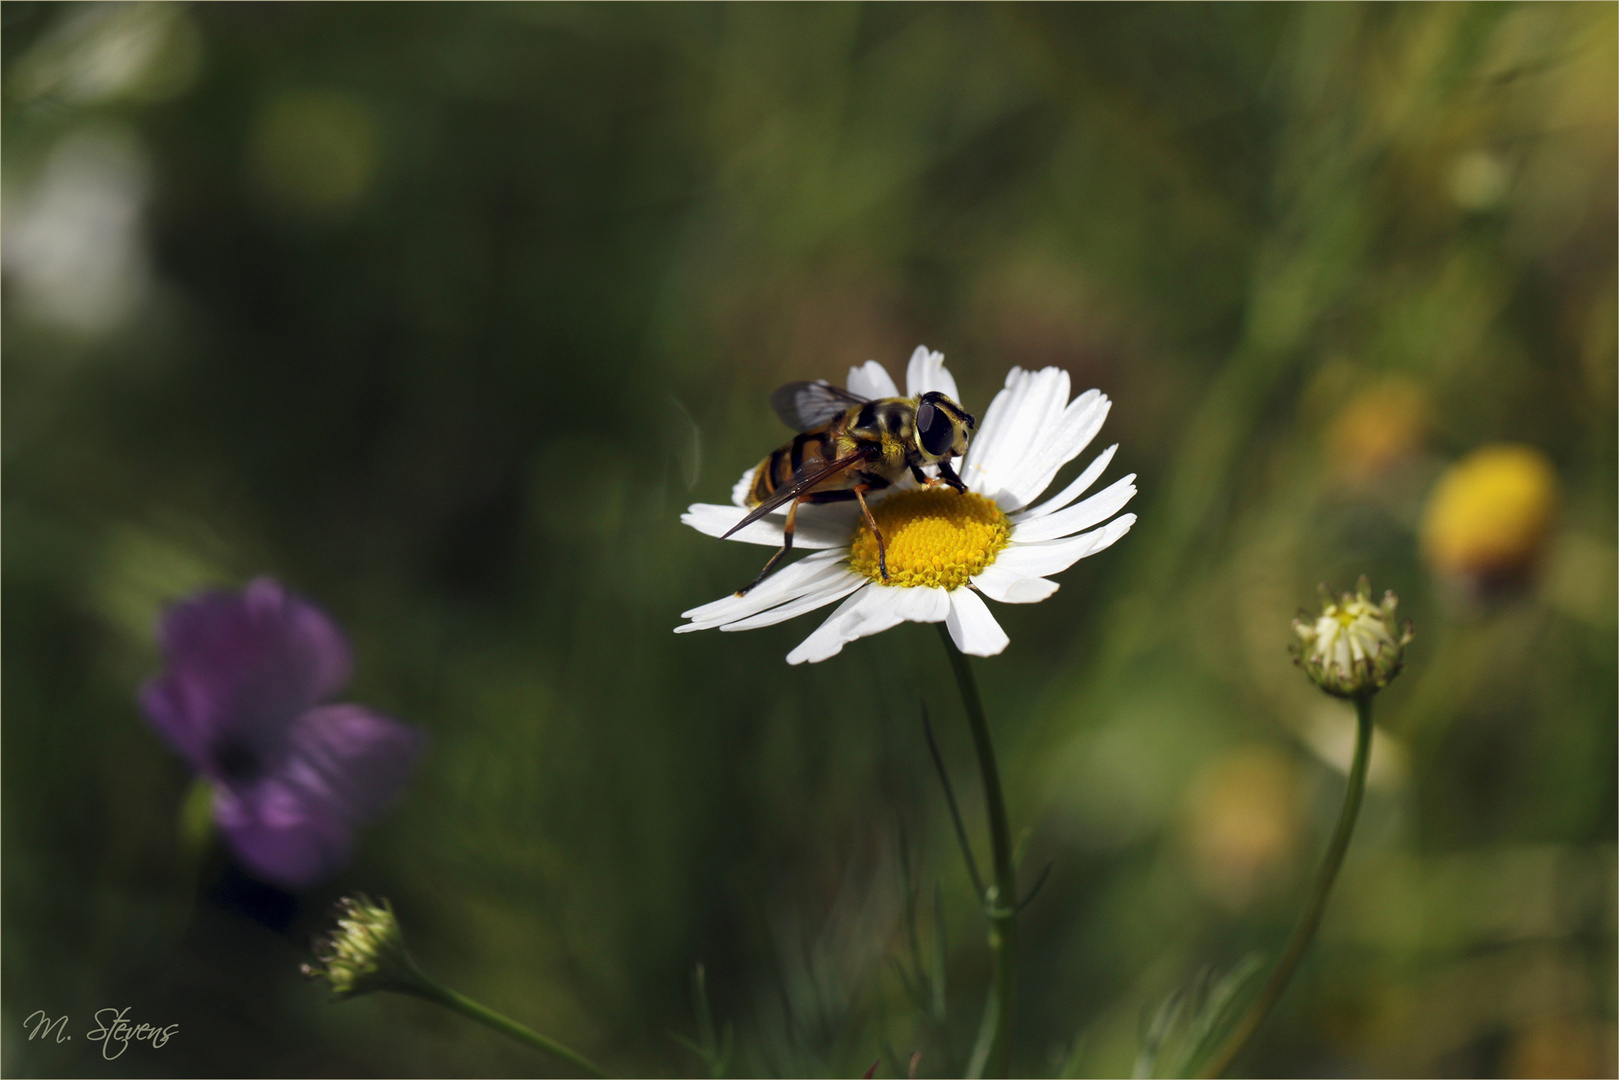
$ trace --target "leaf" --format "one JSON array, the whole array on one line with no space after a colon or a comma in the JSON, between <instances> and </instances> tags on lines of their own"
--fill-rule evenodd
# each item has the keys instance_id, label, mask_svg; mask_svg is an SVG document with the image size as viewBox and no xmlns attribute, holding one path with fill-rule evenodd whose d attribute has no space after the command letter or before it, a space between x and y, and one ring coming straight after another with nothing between
<instances>
[{"instance_id":1,"label":"leaf","mask_svg":"<svg viewBox=\"0 0 1619 1080\"><path fill-rule=\"evenodd\" d=\"M670 1032L671 1037L702 1060L708 1069L710 1077L722 1078L727 1070L733 1047L734 1031L729 1021L725 1024L723 1033L716 1035L706 985L706 972L701 962L694 966L691 983L698 1032L696 1039L677 1032Z\"/></svg>"},{"instance_id":2,"label":"leaf","mask_svg":"<svg viewBox=\"0 0 1619 1080\"><path fill-rule=\"evenodd\" d=\"M1167 996L1144 1025L1132 1076L1140 1080L1155 1077L1176 1077L1193 1075L1203 1060L1226 1033L1237 1011L1235 1004L1240 993L1262 966L1259 954L1248 954L1218 979L1214 967L1205 967L1188 983Z\"/></svg>"}]
</instances>

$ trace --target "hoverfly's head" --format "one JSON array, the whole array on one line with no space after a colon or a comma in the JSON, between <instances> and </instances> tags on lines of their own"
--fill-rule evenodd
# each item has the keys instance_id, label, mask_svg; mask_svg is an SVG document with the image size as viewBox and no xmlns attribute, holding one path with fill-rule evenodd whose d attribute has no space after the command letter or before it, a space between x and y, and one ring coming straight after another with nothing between
<instances>
[{"instance_id":1,"label":"hoverfly's head","mask_svg":"<svg viewBox=\"0 0 1619 1080\"><path fill-rule=\"evenodd\" d=\"M915 437L918 450L926 462L931 463L954 456L963 455L966 451L973 431L976 427L976 419L944 394L931 390L921 396L916 412Z\"/></svg>"}]
</instances>

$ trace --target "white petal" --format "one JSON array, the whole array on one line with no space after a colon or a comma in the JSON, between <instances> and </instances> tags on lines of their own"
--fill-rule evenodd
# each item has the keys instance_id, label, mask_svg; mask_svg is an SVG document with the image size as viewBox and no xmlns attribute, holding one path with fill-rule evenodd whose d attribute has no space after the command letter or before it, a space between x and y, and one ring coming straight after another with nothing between
<instances>
[{"instance_id":1,"label":"white petal","mask_svg":"<svg viewBox=\"0 0 1619 1080\"><path fill-rule=\"evenodd\" d=\"M841 566L842 573L819 582L796 598L762 613L720 626L721 631L741 631L773 625L824 606L845 596L868 583L868 579Z\"/></svg>"},{"instance_id":2,"label":"white petal","mask_svg":"<svg viewBox=\"0 0 1619 1080\"><path fill-rule=\"evenodd\" d=\"M1011 517L1014 524L1051 513L1069 504L1092 485L1111 461L1119 446L1115 443L1100 454L1060 493L1047 501Z\"/></svg>"},{"instance_id":3,"label":"white petal","mask_svg":"<svg viewBox=\"0 0 1619 1080\"><path fill-rule=\"evenodd\" d=\"M713 504L693 504L680 516L683 523L709 536L722 537L746 515L746 511L736 507ZM729 537L735 541L781 547L784 531L784 516L768 515Z\"/></svg>"},{"instance_id":4,"label":"white petal","mask_svg":"<svg viewBox=\"0 0 1619 1080\"><path fill-rule=\"evenodd\" d=\"M1014 367L1008 374L1005 388L993 400L963 463L961 475L970 488L998 501L1001 494L1009 490L1028 459L1040 452L1046 427L1060 417L1067 401L1069 378L1066 372L1052 366L1033 373ZM1009 509L1022 508L1020 503Z\"/></svg>"},{"instance_id":5,"label":"white petal","mask_svg":"<svg viewBox=\"0 0 1619 1080\"><path fill-rule=\"evenodd\" d=\"M818 550L843 546L849 542L859 512L840 505L800 506L795 526L795 549ZM680 518L683 523L709 536L721 537L747 515L744 509L714 504L692 504ZM783 543L786 508L756 521L727 539L775 547Z\"/></svg>"},{"instance_id":6,"label":"white petal","mask_svg":"<svg viewBox=\"0 0 1619 1080\"><path fill-rule=\"evenodd\" d=\"M1065 570L1079 559L1104 549L1128 532L1136 519L1135 514L1124 514L1100 528L1074 536L1038 543L1013 543L1000 552L994 565L1029 576L1044 576Z\"/></svg>"},{"instance_id":7,"label":"white petal","mask_svg":"<svg viewBox=\"0 0 1619 1080\"><path fill-rule=\"evenodd\" d=\"M1124 507L1137 491L1134 485L1135 474L1130 474L1094 495L1087 498L1075 505L1048 515L1014 524L1011 536L1016 542L1033 543L1068 536L1107 520Z\"/></svg>"},{"instance_id":8,"label":"white petal","mask_svg":"<svg viewBox=\"0 0 1619 1080\"><path fill-rule=\"evenodd\" d=\"M895 587L891 590L899 594L898 612L903 620L921 623L931 623L943 621L947 616L949 608L949 595L947 590L941 587L918 587Z\"/></svg>"},{"instance_id":9,"label":"white petal","mask_svg":"<svg viewBox=\"0 0 1619 1080\"><path fill-rule=\"evenodd\" d=\"M837 654L846 643L890 628L903 621L898 612L898 600L893 594L902 590L873 586L859 590L845 600L826 621L787 656L787 663L818 662Z\"/></svg>"},{"instance_id":10,"label":"white petal","mask_svg":"<svg viewBox=\"0 0 1619 1080\"><path fill-rule=\"evenodd\" d=\"M682 613L682 617L691 619L694 625L677 628L677 633L707 628L750 616L796 597L847 571L840 561L845 553L840 550L819 552L787 565L771 575L743 596L730 595Z\"/></svg>"},{"instance_id":11,"label":"white petal","mask_svg":"<svg viewBox=\"0 0 1619 1080\"><path fill-rule=\"evenodd\" d=\"M896 385L883 366L873 360L868 360L864 365L851 368L845 387L852 393L870 399L900 396Z\"/></svg>"},{"instance_id":12,"label":"white petal","mask_svg":"<svg viewBox=\"0 0 1619 1080\"><path fill-rule=\"evenodd\" d=\"M943 353L930 351L924 346L918 346L911 356L907 369L907 396L914 398L930 391L939 391L959 404L960 400L956 384L952 374L943 366Z\"/></svg>"},{"instance_id":13,"label":"white petal","mask_svg":"<svg viewBox=\"0 0 1619 1080\"><path fill-rule=\"evenodd\" d=\"M1002 603L1034 603L1042 601L1054 593L1058 588L1058 584L1044 578L1028 576L1006 568L997 561L972 578L972 584L982 595Z\"/></svg>"},{"instance_id":14,"label":"white petal","mask_svg":"<svg viewBox=\"0 0 1619 1080\"><path fill-rule=\"evenodd\" d=\"M1002 652L1009 642L1009 638L981 599L971 589L959 588L949 592L951 607L946 623L956 647L965 655L992 656Z\"/></svg>"},{"instance_id":15,"label":"white petal","mask_svg":"<svg viewBox=\"0 0 1619 1080\"><path fill-rule=\"evenodd\" d=\"M1016 434L1009 428L1008 419L1018 408L1028 389L1026 374L1021 368L1014 366L1008 373L1003 389L997 393L982 416L968 451L961 463L958 472L970 488L985 495L989 491L984 482L993 477L992 468L1002 455L1000 443Z\"/></svg>"},{"instance_id":16,"label":"white petal","mask_svg":"<svg viewBox=\"0 0 1619 1080\"><path fill-rule=\"evenodd\" d=\"M1074 399L1045 428L1032 443L1029 455L1017 463L1005 485L1007 500L999 500L1004 509L1010 502L1020 507L1032 502L1048 487L1060 469L1092 441L1104 423L1111 406L1109 399L1096 390L1088 390Z\"/></svg>"},{"instance_id":17,"label":"white petal","mask_svg":"<svg viewBox=\"0 0 1619 1080\"><path fill-rule=\"evenodd\" d=\"M841 605L823 621L821 625L793 650L786 657L788 663L818 662L836 654L848 640L840 636L840 630L844 619L858 607L872 590L868 588L858 591L844 600Z\"/></svg>"},{"instance_id":18,"label":"white petal","mask_svg":"<svg viewBox=\"0 0 1619 1080\"><path fill-rule=\"evenodd\" d=\"M857 638L876 634L896 626L905 620L905 600L896 594L915 590L874 586L866 591L870 594L845 622L843 631L851 642Z\"/></svg>"}]
</instances>

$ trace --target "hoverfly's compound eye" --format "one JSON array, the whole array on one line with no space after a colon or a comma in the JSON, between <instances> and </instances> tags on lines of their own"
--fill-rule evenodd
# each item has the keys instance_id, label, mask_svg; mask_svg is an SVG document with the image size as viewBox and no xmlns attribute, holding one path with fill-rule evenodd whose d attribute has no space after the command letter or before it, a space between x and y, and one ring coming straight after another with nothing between
<instances>
[{"instance_id":1,"label":"hoverfly's compound eye","mask_svg":"<svg viewBox=\"0 0 1619 1080\"><path fill-rule=\"evenodd\" d=\"M934 457L942 457L948 453L955 440L955 431L947 415L940 409L929 403L924 403L918 407L916 422L920 445L925 452Z\"/></svg>"}]
</instances>

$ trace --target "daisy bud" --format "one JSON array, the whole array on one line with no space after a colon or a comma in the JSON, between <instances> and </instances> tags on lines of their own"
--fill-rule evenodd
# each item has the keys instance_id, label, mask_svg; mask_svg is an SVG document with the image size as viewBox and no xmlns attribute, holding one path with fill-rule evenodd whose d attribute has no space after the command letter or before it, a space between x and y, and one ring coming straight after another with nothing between
<instances>
[{"instance_id":1,"label":"daisy bud","mask_svg":"<svg viewBox=\"0 0 1619 1080\"><path fill-rule=\"evenodd\" d=\"M373 991L423 993L431 985L407 950L394 912L386 899L374 902L364 894L341 899L336 906L336 925L327 935L315 941L312 948L316 963L300 965L305 977L325 979L332 988L334 1001Z\"/></svg>"},{"instance_id":2,"label":"daisy bud","mask_svg":"<svg viewBox=\"0 0 1619 1080\"><path fill-rule=\"evenodd\" d=\"M1323 612L1313 619L1304 611L1292 623L1297 638L1294 649L1295 660L1323 691L1343 699L1369 697L1390 683L1403 667L1403 649L1413 638L1410 620L1398 626L1395 621L1397 598L1393 591L1386 592L1381 604L1372 604L1369 582L1363 574L1354 595L1345 592L1336 603L1324 584L1321 588Z\"/></svg>"}]
</instances>

